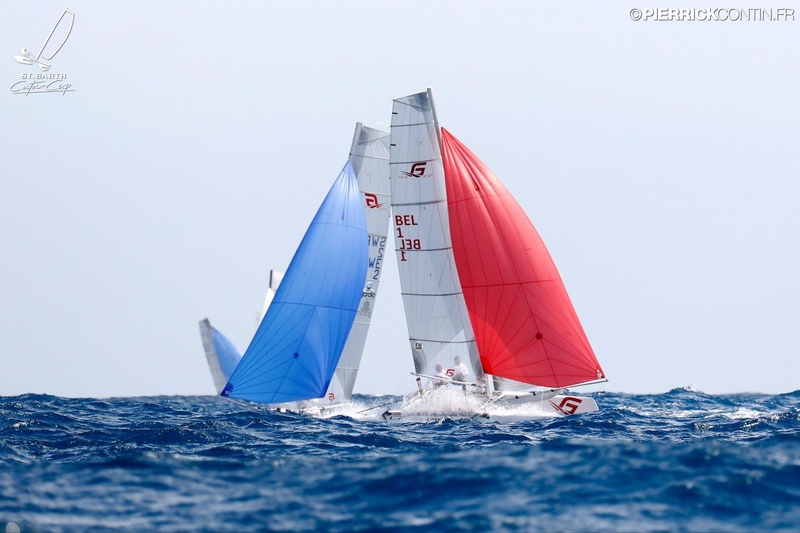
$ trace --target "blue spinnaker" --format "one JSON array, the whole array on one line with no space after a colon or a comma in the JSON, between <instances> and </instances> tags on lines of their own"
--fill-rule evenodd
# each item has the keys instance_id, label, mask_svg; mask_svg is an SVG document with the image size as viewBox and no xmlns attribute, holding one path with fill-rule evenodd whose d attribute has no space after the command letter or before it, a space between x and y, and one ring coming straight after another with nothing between
<instances>
[{"instance_id":1,"label":"blue spinnaker","mask_svg":"<svg viewBox=\"0 0 800 533\"><path fill-rule=\"evenodd\" d=\"M281 403L322 397L331 380L354 320L363 291L368 259L366 224L362 206L362 196L349 161L340 173L313 220L294 256L267 312L243 357L221 395L265 403Z\"/></svg>"},{"instance_id":2,"label":"blue spinnaker","mask_svg":"<svg viewBox=\"0 0 800 533\"><path fill-rule=\"evenodd\" d=\"M220 332L212 326L207 318L199 322L200 333L203 346L210 372L212 376L217 393L221 393L242 357L242 356L231 342Z\"/></svg>"},{"instance_id":3,"label":"blue spinnaker","mask_svg":"<svg viewBox=\"0 0 800 533\"><path fill-rule=\"evenodd\" d=\"M220 368L226 379L229 379L242 357L231 341L215 328L211 327L214 345Z\"/></svg>"}]
</instances>

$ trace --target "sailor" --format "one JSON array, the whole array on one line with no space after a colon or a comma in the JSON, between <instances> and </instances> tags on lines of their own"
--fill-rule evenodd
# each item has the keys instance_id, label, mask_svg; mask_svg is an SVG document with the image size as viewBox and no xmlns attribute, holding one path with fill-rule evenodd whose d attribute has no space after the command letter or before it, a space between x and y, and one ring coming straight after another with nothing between
<instances>
[{"instance_id":1,"label":"sailor","mask_svg":"<svg viewBox=\"0 0 800 533\"><path fill-rule=\"evenodd\" d=\"M429 386L433 388L437 388L445 385L449 378L446 374L443 366L441 363L437 363L435 369L436 367L436 372L433 377L429 383Z\"/></svg>"},{"instance_id":2,"label":"sailor","mask_svg":"<svg viewBox=\"0 0 800 533\"><path fill-rule=\"evenodd\" d=\"M455 356L454 361L454 381L466 381L469 375L469 371L467 367L461 360L461 356Z\"/></svg>"}]
</instances>

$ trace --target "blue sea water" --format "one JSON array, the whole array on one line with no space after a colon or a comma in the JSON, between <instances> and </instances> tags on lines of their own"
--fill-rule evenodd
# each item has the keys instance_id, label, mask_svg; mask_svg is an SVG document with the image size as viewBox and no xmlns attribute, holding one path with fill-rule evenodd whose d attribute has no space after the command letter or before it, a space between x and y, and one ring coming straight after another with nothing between
<instances>
[{"instance_id":1,"label":"blue sea water","mask_svg":"<svg viewBox=\"0 0 800 533\"><path fill-rule=\"evenodd\" d=\"M489 420L450 420L422 423L383 420L377 415L382 409L324 419L260 410L212 397L154 397L102 399L68 399L38 394L0 398L0 531L169 531L800 531L800 392L774 396L747 394L713 396L686 388L658 395L593 394L601 409L598 413L506 423ZM357 396L359 410L400 398Z\"/></svg>"}]
</instances>

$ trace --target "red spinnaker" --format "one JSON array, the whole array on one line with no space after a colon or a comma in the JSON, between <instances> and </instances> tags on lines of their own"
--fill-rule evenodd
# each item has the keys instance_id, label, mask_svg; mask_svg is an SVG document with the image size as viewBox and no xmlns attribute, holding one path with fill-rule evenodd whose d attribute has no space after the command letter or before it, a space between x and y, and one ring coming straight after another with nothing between
<instances>
[{"instance_id":1,"label":"red spinnaker","mask_svg":"<svg viewBox=\"0 0 800 533\"><path fill-rule=\"evenodd\" d=\"M484 370L490 374L543 387L564 387L604 378L604 374L591 347L554 263L540 236L523 210L496 176L463 144L442 127L441 132L442 155L445 174L452 245L457 269Z\"/></svg>"}]
</instances>

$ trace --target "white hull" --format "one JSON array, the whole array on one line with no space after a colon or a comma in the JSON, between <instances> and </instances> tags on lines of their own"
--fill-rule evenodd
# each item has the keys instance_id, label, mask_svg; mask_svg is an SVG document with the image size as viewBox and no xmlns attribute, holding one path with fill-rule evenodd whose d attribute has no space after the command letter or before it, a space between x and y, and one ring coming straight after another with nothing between
<instances>
[{"instance_id":1,"label":"white hull","mask_svg":"<svg viewBox=\"0 0 800 533\"><path fill-rule=\"evenodd\" d=\"M331 402L320 400L308 400L300 402L293 402L274 406L273 409L283 413L290 412L304 415L312 417L327 417L350 414L354 406L353 401Z\"/></svg>"},{"instance_id":2,"label":"white hull","mask_svg":"<svg viewBox=\"0 0 800 533\"><path fill-rule=\"evenodd\" d=\"M480 420L491 420L511 422L589 413L599 410L594 398L574 395L562 390L555 392L531 392L527 391L505 392L490 399L484 394L475 392L464 392L460 388L448 387L440 389L427 391L407 397L402 408L397 410L388 410L383 413L383 418L387 420L422 421L426 422L447 419L466 418Z\"/></svg>"}]
</instances>

